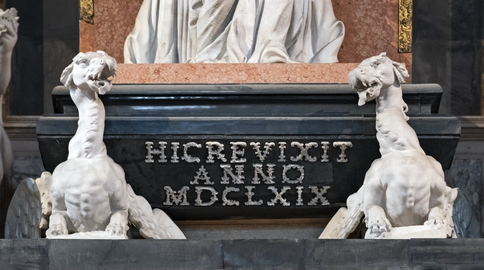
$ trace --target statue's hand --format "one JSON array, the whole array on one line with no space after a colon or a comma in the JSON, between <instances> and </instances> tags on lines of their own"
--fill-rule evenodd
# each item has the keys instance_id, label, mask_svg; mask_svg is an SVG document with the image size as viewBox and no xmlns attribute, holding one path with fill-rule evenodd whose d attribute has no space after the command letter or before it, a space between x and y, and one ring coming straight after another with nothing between
<instances>
[{"instance_id":1,"label":"statue's hand","mask_svg":"<svg viewBox=\"0 0 484 270\"><path fill-rule=\"evenodd\" d=\"M66 221L63 215L58 213L50 216L50 223L49 228L46 232L47 239L53 236L63 235L67 235L68 233L67 227L66 225Z\"/></svg>"},{"instance_id":2,"label":"statue's hand","mask_svg":"<svg viewBox=\"0 0 484 270\"><path fill-rule=\"evenodd\" d=\"M371 235L372 234L379 235L383 233L390 232L392 227L390 222L389 221L386 217L386 215L384 211L381 207L374 205L369 210L365 212L366 218L366 225Z\"/></svg>"},{"instance_id":3,"label":"statue's hand","mask_svg":"<svg viewBox=\"0 0 484 270\"><path fill-rule=\"evenodd\" d=\"M18 21L17 23L18 18L11 18L6 24L6 29L7 31L0 34L0 42L1 44L0 49L0 53L2 54L6 54L11 53L17 41L18 37L17 33L18 27Z\"/></svg>"},{"instance_id":4,"label":"statue's hand","mask_svg":"<svg viewBox=\"0 0 484 270\"><path fill-rule=\"evenodd\" d=\"M105 231L106 231L111 235L115 236L114 235L118 236L122 235L126 235L128 228L127 222L128 222L127 218L127 214L122 213L124 212L118 211L120 212L115 212L111 217L109 225L106 227Z\"/></svg>"}]
</instances>

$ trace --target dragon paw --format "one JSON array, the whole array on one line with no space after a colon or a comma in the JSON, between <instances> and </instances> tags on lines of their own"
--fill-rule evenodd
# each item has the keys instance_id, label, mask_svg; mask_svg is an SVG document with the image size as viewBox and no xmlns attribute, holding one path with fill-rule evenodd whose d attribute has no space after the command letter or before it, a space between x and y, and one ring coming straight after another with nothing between
<instances>
[{"instance_id":1,"label":"dragon paw","mask_svg":"<svg viewBox=\"0 0 484 270\"><path fill-rule=\"evenodd\" d=\"M68 234L68 230L66 225L66 221L62 215L52 215L50 219L50 223L49 228L46 232L46 234L47 238L48 238L60 235L66 235Z\"/></svg>"},{"instance_id":2,"label":"dragon paw","mask_svg":"<svg viewBox=\"0 0 484 270\"><path fill-rule=\"evenodd\" d=\"M126 233L128 229L126 216L118 212L112 215L110 222L106 228L105 231L109 233L110 235L115 236L126 235Z\"/></svg>"},{"instance_id":3,"label":"dragon paw","mask_svg":"<svg viewBox=\"0 0 484 270\"><path fill-rule=\"evenodd\" d=\"M429 214L428 219L424 224L425 226L429 226L434 229L440 229L447 225L447 222L445 218L444 219L444 214L443 209L438 207L435 207L430 210Z\"/></svg>"},{"instance_id":4,"label":"dragon paw","mask_svg":"<svg viewBox=\"0 0 484 270\"><path fill-rule=\"evenodd\" d=\"M434 229L440 229L447 225L445 220L442 218L433 218L435 219L430 219L425 222L424 224L425 226L429 226Z\"/></svg>"},{"instance_id":5,"label":"dragon paw","mask_svg":"<svg viewBox=\"0 0 484 270\"><path fill-rule=\"evenodd\" d=\"M381 207L375 206L373 206L365 213L366 217L366 225L368 229L368 233L377 237L381 235L381 234L388 233L390 232L392 228L391 224L388 219L387 219L384 211Z\"/></svg>"},{"instance_id":6,"label":"dragon paw","mask_svg":"<svg viewBox=\"0 0 484 270\"><path fill-rule=\"evenodd\" d=\"M118 236L125 235L125 234L127 230L123 224L115 224L111 223L106 227L105 231L109 233L109 235L116 236Z\"/></svg>"}]
</instances>

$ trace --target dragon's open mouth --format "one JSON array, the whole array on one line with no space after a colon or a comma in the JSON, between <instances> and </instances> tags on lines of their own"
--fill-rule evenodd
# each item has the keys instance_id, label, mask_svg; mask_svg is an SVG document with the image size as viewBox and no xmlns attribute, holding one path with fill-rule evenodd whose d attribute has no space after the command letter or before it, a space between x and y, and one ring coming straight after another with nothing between
<instances>
[{"instance_id":1,"label":"dragon's open mouth","mask_svg":"<svg viewBox=\"0 0 484 270\"><path fill-rule=\"evenodd\" d=\"M368 89L367 87L368 92L367 93L367 97L370 98L369 100L376 98L375 93L375 92L379 93L380 88L381 90L382 84L380 80L373 79L368 85L367 83Z\"/></svg>"},{"instance_id":2,"label":"dragon's open mouth","mask_svg":"<svg viewBox=\"0 0 484 270\"><path fill-rule=\"evenodd\" d=\"M92 83L91 84L98 88L100 88L105 87L108 82L109 81L103 80L94 80L90 82Z\"/></svg>"},{"instance_id":3,"label":"dragon's open mouth","mask_svg":"<svg viewBox=\"0 0 484 270\"><path fill-rule=\"evenodd\" d=\"M98 76L96 76L90 75L88 79L89 82L94 85L98 87L104 87L109 81L107 79L103 79Z\"/></svg>"},{"instance_id":4,"label":"dragon's open mouth","mask_svg":"<svg viewBox=\"0 0 484 270\"><path fill-rule=\"evenodd\" d=\"M372 100L379 96L381 88L382 88L382 82L377 78L372 78L371 80L361 81L363 80L358 80L356 87L358 93L359 99L358 105L361 106L363 105L367 102Z\"/></svg>"},{"instance_id":5,"label":"dragon's open mouth","mask_svg":"<svg viewBox=\"0 0 484 270\"><path fill-rule=\"evenodd\" d=\"M108 91L110 90L111 84L111 80L108 79L110 78L103 78L106 76L102 76L103 72L98 72L100 73L89 74L87 80L87 82L89 86L92 90L97 92L100 94L104 94Z\"/></svg>"}]
</instances>

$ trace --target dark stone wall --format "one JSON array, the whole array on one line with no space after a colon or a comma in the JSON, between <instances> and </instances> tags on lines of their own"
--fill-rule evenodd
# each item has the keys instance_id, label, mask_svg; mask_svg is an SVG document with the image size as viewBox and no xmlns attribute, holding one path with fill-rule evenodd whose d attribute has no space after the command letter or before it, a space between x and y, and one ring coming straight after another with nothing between
<instances>
[{"instance_id":1,"label":"dark stone wall","mask_svg":"<svg viewBox=\"0 0 484 270\"><path fill-rule=\"evenodd\" d=\"M72 58L79 52L79 4L78 0L43 0L43 12L44 16L43 25L44 36L43 41L44 49L43 53L44 57L43 68L44 82L43 86L44 102L44 113L53 113L53 108L51 94L54 87L61 84L59 80L63 70L72 62ZM30 1L39 1L37 0L27 0Z\"/></svg>"},{"instance_id":2,"label":"dark stone wall","mask_svg":"<svg viewBox=\"0 0 484 270\"><path fill-rule=\"evenodd\" d=\"M482 92L481 85L483 50L482 39L483 41L484 1L476 0L461 1L457 0L414 0L413 23L413 46L412 83L439 83L444 90L440 112L458 115L481 115L481 98Z\"/></svg>"},{"instance_id":3,"label":"dark stone wall","mask_svg":"<svg viewBox=\"0 0 484 270\"><path fill-rule=\"evenodd\" d=\"M10 114L15 115L37 115L42 114L43 110L42 102L43 98L42 88L43 84L43 76L42 72L43 68L43 15L42 11L43 5L43 1L35 0L8 0L6 3L6 8L15 7L18 11L19 18L18 40L13 52L12 61L12 75L8 93L9 97L9 106Z\"/></svg>"},{"instance_id":4,"label":"dark stone wall","mask_svg":"<svg viewBox=\"0 0 484 270\"><path fill-rule=\"evenodd\" d=\"M72 57L76 55L79 50L79 28L78 24L79 12L78 0L6 0L6 8L15 7L18 11L20 24L17 44L14 50L12 62L12 76L9 88L9 106L11 115L41 115L45 112L52 112L51 92L54 87L60 84L59 77L62 71L71 61Z\"/></svg>"}]
</instances>

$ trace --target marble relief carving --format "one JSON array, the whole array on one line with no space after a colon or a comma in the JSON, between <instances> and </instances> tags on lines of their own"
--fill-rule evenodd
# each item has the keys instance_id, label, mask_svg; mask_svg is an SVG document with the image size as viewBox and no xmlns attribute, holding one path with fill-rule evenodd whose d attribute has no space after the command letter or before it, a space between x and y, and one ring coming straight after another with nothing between
<instances>
[{"instance_id":1,"label":"marble relief carving","mask_svg":"<svg viewBox=\"0 0 484 270\"><path fill-rule=\"evenodd\" d=\"M125 63L296 63L337 63L337 55L344 37L344 24L334 16L331 0L264 0L260 1L246 0L177 0L144 0L138 14L134 28L126 39L124 50Z\"/></svg>"},{"instance_id":2,"label":"marble relief carving","mask_svg":"<svg viewBox=\"0 0 484 270\"><path fill-rule=\"evenodd\" d=\"M346 238L357 226L363 214L367 228L365 238L438 238L455 237L454 226L452 218L452 208L458 192L445 184L443 168L432 156L427 156L420 146L416 133L407 123L408 118L405 112L409 109L402 98L401 84L408 77L408 73L404 66L389 59L387 55L383 53L365 60L349 74L349 83L358 93L360 107L370 100L376 100L376 134L380 147L381 158L374 161L365 176L363 185L358 192L350 196L347 200L347 209L342 207L332 219L319 238Z\"/></svg>"}]
</instances>

